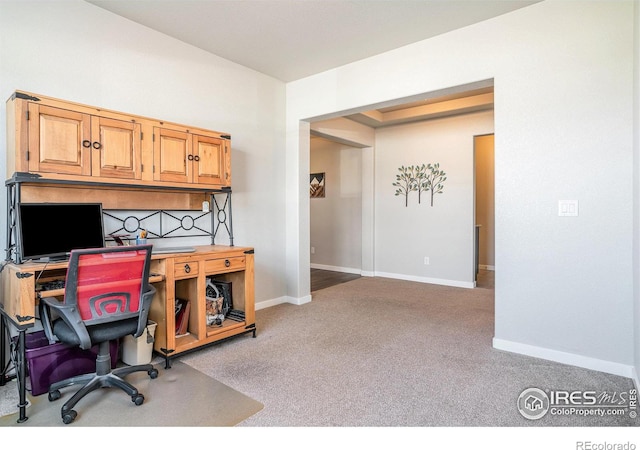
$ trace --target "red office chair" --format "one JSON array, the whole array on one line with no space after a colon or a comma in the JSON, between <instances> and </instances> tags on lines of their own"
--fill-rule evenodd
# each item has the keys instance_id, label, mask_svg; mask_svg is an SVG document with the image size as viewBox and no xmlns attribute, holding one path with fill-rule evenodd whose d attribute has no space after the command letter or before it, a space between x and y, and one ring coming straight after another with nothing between
<instances>
[{"instance_id":1,"label":"red office chair","mask_svg":"<svg viewBox=\"0 0 640 450\"><path fill-rule=\"evenodd\" d=\"M60 388L78 384L84 385L62 406L61 413L64 424L72 423L78 414L72 408L88 393L98 388L116 386L125 391L136 405L142 405L144 397L137 389L122 378L131 372L146 371L153 380L159 372L150 364L123 367L111 370L110 341L129 335L139 338L145 330L151 302L155 293L155 288L149 284L149 269L152 245L137 246L75 250L71 252L65 287L65 293L62 301L52 298L41 298L41 317L46 335L52 340L58 340L65 344L87 349L98 343L99 351L96 361L96 372L71 378L52 384L49 389L49 401L61 398ZM54 318L54 312L60 317Z\"/></svg>"}]
</instances>

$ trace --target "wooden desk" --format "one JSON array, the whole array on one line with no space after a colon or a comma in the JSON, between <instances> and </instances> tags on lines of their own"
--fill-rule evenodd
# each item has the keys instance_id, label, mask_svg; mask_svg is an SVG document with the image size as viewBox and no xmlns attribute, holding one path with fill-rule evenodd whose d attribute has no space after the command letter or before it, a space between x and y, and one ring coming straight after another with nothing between
<instances>
[{"instance_id":1,"label":"wooden desk","mask_svg":"<svg viewBox=\"0 0 640 450\"><path fill-rule=\"evenodd\" d=\"M216 245L195 246L196 252L161 254L153 255L150 270L150 279L157 291L151 306L149 319L157 323L154 345L154 350L165 358L165 368L170 368L170 359L183 353L195 350L233 336L248 333L256 335L254 287L254 248ZM46 281L65 278L68 262L6 264L0 275L2 297L0 301L0 312L2 316L0 344L2 348L1 363L5 367L5 327L9 325L18 329L17 370L20 387L20 422L27 420L25 413L26 404L25 381L25 332L36 323L36 307L41 294L39 286ZM242 316L240 320L225 319L221 325L206 325L206 287L207 277L211 277L232 283L233 308ZM176 297L191 301L188 334L179 337L175 336L175 321L174 310ZM45 290L47 297L64 295L64 289Z\"/></svg>"}]
</instances>

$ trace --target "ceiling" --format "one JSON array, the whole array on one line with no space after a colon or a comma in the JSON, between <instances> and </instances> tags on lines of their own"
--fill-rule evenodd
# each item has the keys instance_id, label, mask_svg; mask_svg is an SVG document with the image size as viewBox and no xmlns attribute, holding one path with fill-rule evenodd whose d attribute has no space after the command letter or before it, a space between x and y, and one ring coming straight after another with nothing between
<instances>
[{"instance_id":1,"label":"ceiling","mask_svg":"<svg viewBox=\"0 0 640 450\"><path fill-rule=\"evenodd\" d=\"M239 0L86 0L87 2L211 53L285 82L289 82L328 70L528 6L541 0ZM377 127L493 108L493 88L484 88L468 93L451 93L415 103L350 115L349 118L372 127ZM460 97L471 97L470 103Z\"/></svg>"},{"instance_id":2,"label":"ceiling","mask_svg":"<svg viewBox=\"0 0 640 450\"><path fill-rule=\"evenodd\" d=\"M286 82L302 78L501 15L537 2L529 0L85 0L90 3L128 19L224 58Z\"/></svg>"}]
</instances>

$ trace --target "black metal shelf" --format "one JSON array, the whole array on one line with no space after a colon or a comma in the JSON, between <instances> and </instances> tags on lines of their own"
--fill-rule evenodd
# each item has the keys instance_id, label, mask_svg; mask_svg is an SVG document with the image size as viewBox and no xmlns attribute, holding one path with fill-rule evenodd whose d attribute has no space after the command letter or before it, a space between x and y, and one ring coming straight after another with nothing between
<instances>
[{"instance_id":1,"label":"black metal shelf","mask_svg":"<svg viewBox=\"0 0 640 450\"><path fill-rule=\"evenodd\" d=\"M209 196L209 211L148 209L123 210L105 209L102 214L108 221L117 224L113 230L105 230L105 241L114 241L117 233L123 231L134 235L144 228L149 233L148 238L153 239L183 237L210 236L212 246L222 229L227 231L230 246L234 246L232 219L231 197L232 189L225 187L217 189L200 187L148 185L137 186L123 183L49 179L36 174L18 172L5 182L7 189L7 237L6 260L20 264L21 245L19 229L20 218L18 212L21 201L21 188L23 184L63 185L68 186L85 186L99 188L109 188L133 190L172 192L201 193ZM207 219L205 228L202 218Z\"/></svg>"}]
</instances>

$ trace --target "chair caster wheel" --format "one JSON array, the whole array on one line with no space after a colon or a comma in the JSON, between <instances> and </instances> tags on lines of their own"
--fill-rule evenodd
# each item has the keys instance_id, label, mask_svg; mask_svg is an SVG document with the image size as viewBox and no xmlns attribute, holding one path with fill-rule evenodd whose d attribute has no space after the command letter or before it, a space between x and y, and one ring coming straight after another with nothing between
<instances>
[{"instance_id":1,"label":"chair caster wheel","mask_svg":"<svg viewBox=\"0 0 640 450\"><path fill-rule=\"evenodd\" d=\"M149 375L151 379L154 379L158 377L158 370L154 368L148 371L148 375Z\"/></svg>"},{"instance_id":2,"label":"chair caster wheel","mask_svg":"<svg viewBox=\"0 0 640 450\"><path fill-rule=\"evenodd\" d=\"M134 405L139 406L143 404L144 400L144 395L140 394L136 394L138 395L132 396L132 401L136 404Z\"/></svg>"},{"instance_id":3,"label":"chair caster wheel","mask_svg":"<svg viewBox=\"0 0 640 450\"><path fill-rule=\"evenodd\" d=\"M62 419L64 424L69 424L73 422L77 416L77 412L75 410L71 410L67 412L62 414Z\"/></svg>"},{"instance_id":4,"label":"chair caster wheel","mask_svg":"<svg viewBox=\"0 0 640 450\"><path fill-rule=\"evenodd\" d=\"M48 397L49 401L53 401L58 400L61 396L61 394L59 390L56 390L48 393Z\"/></svg>"}]
</instances>

